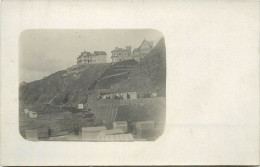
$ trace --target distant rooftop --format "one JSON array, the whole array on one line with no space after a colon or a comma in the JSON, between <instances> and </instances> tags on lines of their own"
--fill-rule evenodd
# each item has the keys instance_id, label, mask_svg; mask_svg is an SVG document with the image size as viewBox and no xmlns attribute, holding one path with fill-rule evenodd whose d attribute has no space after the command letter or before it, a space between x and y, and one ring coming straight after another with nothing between
<instances>
[{"instance_id":1,"label":"distant rooftop","mask_svg":"<svg viewBox=\"0 0 260 167\"><path fill-rule=\"evenodd\" d=\"M121 51L126 51L126 49L122 48L120 48L116 47L115 49L110 52Z\"/></svg>"},{"instance_id":2,"label":"distant rooftop","mask_svg":"<svg viewBox=\"0 0 260 167\"><path fill-rule=\"evenodd\" d=\"M147 42L150 47L152 48L153 46L153 42L151 41L147 41L145 38L139 47L134 49L135 50L139 50L145 41L146 42Z\"/></svg>"},{"instance_id":3,"label":"distant rooftop","mask_svg":"<svg viewBox=\"0 0 260 167\"><path fill-rule=\"evenodd\" d=\"M107 55L105 51L94 51L94 55Z\"/></svg>"},{"instance_id":4,"label":"distant rooftop","mask_svg":"<svg viewBox=\"0 0 260 167\"><path fill-rule=\"evenodd\" d=\"M148 41L145 39L144 39L139 47L134 49L135 51L140 49L143 44L143 43L147 42L150 47L152 48L153 46L153 41ZM121 48L116 47L115 49L110 52L124 51L127 51L127 49ZM128 46L126 47L130 47L132 46Z\"/></svg>"},{"instance_id":5,"label":"distant rooftop","mask_svg":"<svg viewBox=\"0 0 260 167\"><path fill-rule=\"evenodd\" d=\"M103 55L107 55L105 51L94 51L94 54L93 54L90 52L85 51L81 52L81 53L78 57L77 59L81 58L83 56L88 56L95 55L93 56Z\"/></svg>"},{"instance_id":6,"label":"distant rooftop","mask_svg":"<svg viewBox=\"0 0 260 167\"><path fill-rule=\"evenodd\" d=\"M108 135L121 134L125 132L121 129L111 129L109 130L102 130L100 133L100 134L104 135Z\"/></svg>"},{"instance_id":7,"label":"distant rooftop","mask_svg":"<svg viewBox=\"0 0 260 167\"><path fill-rule=\"evenodd\" d=\"M99 131L106 130L106 127L104 126L101 126L97 127L82 127L82 132L94 132Z\"/></svg>"},{"instance_id":8,"label":"distant rooftop","mask_svg":"<svg viewBox=\"0 0 260 167\"><path fill-rule=\"evenodd\" d=\"M91 56L89 55L92 55L92 53L85 51L81 52L81 53L78 57L77 59L83 56L87 55Z\"/></svg>"}]
</instances>

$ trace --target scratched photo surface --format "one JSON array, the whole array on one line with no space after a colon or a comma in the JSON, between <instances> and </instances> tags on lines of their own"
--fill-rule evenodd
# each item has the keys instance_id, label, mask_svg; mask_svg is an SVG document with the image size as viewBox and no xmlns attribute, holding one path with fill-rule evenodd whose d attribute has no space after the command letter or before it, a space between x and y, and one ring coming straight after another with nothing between
<instances>
[{"instance_id":1,"label":"scratched photo surface","mask_svg":"<svg viewBox=\"0 0 260 167\"><path fill-rule=\"evenodd\" d=\"M162 135L164 130L166 115L166 50L164 36L157 30L149 29L79 30L25 30L20 34L19 45L19 126L20 133L24 139L32 141L78 141L101 142L121 142L144 141L154 141Z\"/></svg>"}]
</instances>

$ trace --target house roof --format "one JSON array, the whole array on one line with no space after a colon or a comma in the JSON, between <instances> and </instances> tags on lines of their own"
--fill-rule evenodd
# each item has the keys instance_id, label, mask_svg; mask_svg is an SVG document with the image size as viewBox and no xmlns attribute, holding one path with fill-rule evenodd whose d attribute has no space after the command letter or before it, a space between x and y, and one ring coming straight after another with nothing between
<instances>
[{"instance_id":1,"label":"house roof","mask_svg":"<svg viewBox=\"0 0 260 167\"><path fill-rule=\"evenodd\" d=\"M154 121L138 121L140 122L136 122L136 124L154 124Z\"/></svg>"},{"instance_id":2,"label":"house roof","mask_svg":"<svg viewBox=\"0 0 260 167\"><path fill-rule=\"evenodd\" d=\"M90 52L85 51L81 53L81 55L85 54L88 55L92 55L92 53Z\"/></svg>"},{"instance_id":3,"label":"house roof","mask_svg":"<svg viewBox=\"0 0 260 167\"><path fill-rule=\"evenodd\" d=\"M85 56L82 54L91 55L93 54L90 52L84 51L82 52L81 53L78 57L77 59L82 58L80 57Z\"/></svg>"},{"instance_id":4,"label":"house roof","mask_svg":"<svg viewBox=\"0 0 260 167\"><path fill-rule=\"evenodd\" d=\"M153 41L148 41L145 39L144 39L140 46L137 48L133 50L138 50L142 47L143 43L147 42L150 47L152 48L153 47L152 42Z\"/></svg>"},{"instance_id":5,"label":"house roof","mask_svg":"<svg viewBox=\"0 0 260 167\"><path fill-rule=\"evenodd\" d=\"M120 48L116 47L115 49L110 52L123 51L128 51L126 49L122 48Z\"/></svg>"},{"instance_id":6,"label":"house roof","mask_svg":"<svg viewBox=\"0 0 260 167\"><path fill-rule=\"evenodd\" d=\"M107 55L105 51L94 51L94 55Z\"/></svg>"},{"instance_id":7,"label":"house roof","mask_svg":"<svg viewBox=\"0 0 260 167\"><path fill-rule=\"evenodd\" d=\"M133 141L134 139L132 135L133 134L118 134L116 135L105 135L97 136L97 141L102 141L106 142L115 141Z\"/></svg>"},{"instance_id":8,"label":"house roof","mask_svg":"<svg viewBox=\"0 0 260 167\"><path fill-rule=\"evenodd\" d=\"M127 124L127 121L114 121L116 122L112 122L115 124Z\"/></svg>"},{"instance_id":9,"label":"house roof","mask_svg":"<svg viewBox=\"0 0 260 167\"><path fill-rule=\"evenodd\" d=\"M106 127L104 126L101 126L97 127L82 127L82 132L94 132L99 131L106 130Z\"/></svg>"},{"instance_id":10,"label":"house roof","mask_svg":"<svg viewBox=\"0 0 260 167\"><path fill-rule=\"evenodd\" d=\"M121 129L111 129L109 130L103 130L99 133L101 134L108 135L121 134L125 132Z\"/></svg>"},{"instance_id":11,"label":"house roof","mask_svg":"<svg viewBox=\"0 0 260 167\"><path fill-rule=\"evenodd\" d=\"M76 58L78 59L82 57L84 55L80 55Z\"/></svg>"}]
</instances>

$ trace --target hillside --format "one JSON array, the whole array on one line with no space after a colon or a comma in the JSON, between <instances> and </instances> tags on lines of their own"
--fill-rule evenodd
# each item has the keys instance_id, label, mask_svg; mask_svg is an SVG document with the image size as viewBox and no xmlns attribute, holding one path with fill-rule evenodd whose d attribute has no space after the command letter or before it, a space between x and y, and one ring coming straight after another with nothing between
<instances>
[{"instance_id":1,"label":"hillside","mask_svg":"<svg viewBox=\"0 0 260 167\"><path fill-rule=\"evenodd\" d=\"M67 71L65 70L57 72L43 79L32 82L27 84L20 87L20 95L19 93L20 104L29 105L38 105L42 104L49 105L63 105L61 104L75 105L79 103L85 103L87 100L87 96L90 91L90 87L97 78L102 75L105 70L110 67L110 64L90 64L75 68L73 70Z\"/></svg>"},{"instance_id":2,"label":"hillside","mask_svg":"<svg viewBox=\"0 0 260 167\"><path fill-rule=\"evenodd\" d=\"M34 106L36 110L46 110L46 107L53 110L58 109L59 106L63 105L76 106L80 103L86 103L88 99L88 95L94 91L92 90L103 89L111 89L111 92L121 92L134 91L141 95L143 94L156 92L160 96L165 96L166 82L166 57L164 39L161 39L148 55L139 62L132 60L128 60L112 64L108 63L104 64L90 64L78 66L74 66L62 71L56 72L45 78L19 86L19 99L21 105Z\"/></svg>"},{"instance_id":3,"label":"hillside","mask_svg":"<svg viewBox=\"0 0 260 167\"><path fill-rule=\"evenodd\" d=\"M113 92L117 92L134 91L139 93L140 94L151 93L155 92L162 96L165 96L166 84L166 52L164 39L162 38L147 56L146 56L136 65L135 66L130 74L128 79L121 82L117 87L113 88Z\"/></svg>"},{"instance_id":4,"label":"hillside","mask_svg":"<svg viewBox=\"0 0 260 167\"><path fill-rule=\"evenodd\" d=\"M129 77L129 75L135 66L136 64L137 66L138 62L134 60L124 60L126 61L118 62L114 64L104 72L98 80L95 89L110 89L111 87L112 86L121 82L125 80Z\"/></svg>"}]
</instances>

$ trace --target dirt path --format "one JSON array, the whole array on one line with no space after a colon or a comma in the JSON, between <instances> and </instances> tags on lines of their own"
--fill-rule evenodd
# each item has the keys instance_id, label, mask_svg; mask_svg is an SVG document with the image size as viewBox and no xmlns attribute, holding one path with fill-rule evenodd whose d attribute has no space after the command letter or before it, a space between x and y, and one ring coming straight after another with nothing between
<instances>
[{"instance_id":1,"label":"dirt path","mask_svg":"<svg viewBox=\"0 0 260 167\"><path fill-rule=\"evenodd\" d=\"M116 76L119 76L127 73L129 72L125 72L117 74L116 74L105 77L100 79L99 81L104 79Z\"/></svg>"}]
</instances>

